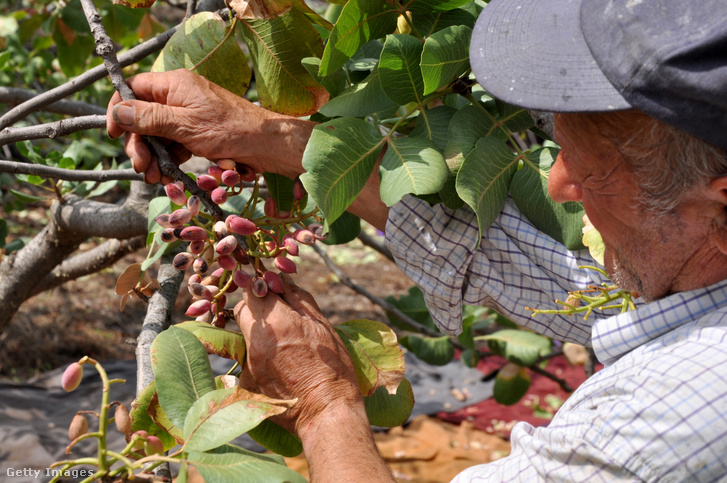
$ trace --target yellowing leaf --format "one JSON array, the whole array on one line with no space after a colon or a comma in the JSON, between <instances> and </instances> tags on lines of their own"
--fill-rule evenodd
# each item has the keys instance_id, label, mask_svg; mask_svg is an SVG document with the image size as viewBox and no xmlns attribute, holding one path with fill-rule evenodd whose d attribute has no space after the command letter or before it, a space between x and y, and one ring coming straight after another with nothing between
<instances>
[{"instance_id":1,"label":"yellowing leaf","mask_svg":"<svg viewBox=\"0 0 727 483\"><path fill-rule=\"evenodd\" d=\"M242 19L265 19L269 20L284 14L288 12L292 7L292 0L230 0L230 6L235 12L237 18Z\"/></svg>"},{"instance_id":2,"label":"yellowing leaf","mask_svg":"<svg viewBox=\"0 0 727 483\"><path fill-rule=\"evenodd\" d=\"M583 234L582 242L589 250L590 255L601 265L604 265L604 256L605 246L600 234L590 222L587 215L583 214L583 221L585 225L582 230Z\"/></svg>"},{"instance_id":3,"label":"yellowing leaf","mask_svg":"<svg viewBox=\"0 0 727 483\"><path fill-rule=\"evenodd\" d=\"M122 5L133 8L150 8L155 2L155 0L113 0L113 4Z\"/></svg>"}]
</instances>

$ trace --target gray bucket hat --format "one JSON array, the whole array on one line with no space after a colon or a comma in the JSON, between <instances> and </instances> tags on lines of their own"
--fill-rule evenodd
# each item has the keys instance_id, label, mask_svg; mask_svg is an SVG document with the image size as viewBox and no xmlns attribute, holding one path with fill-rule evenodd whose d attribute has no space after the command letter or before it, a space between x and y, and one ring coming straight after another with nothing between
<instances>
[{"instance_id":1,"label":"gray bucket hat","mask_svg":"<svg viewBox=\"0 0 727 483\"><path fill-rule=\"evenodd\" d=\"M597 112L635 108L727 150L727 0L492 0L483 10L474 27L470 51L471 64L477 80L490 94L507 102L530 109L559 112Z\"/></svg>"}]
</instances>

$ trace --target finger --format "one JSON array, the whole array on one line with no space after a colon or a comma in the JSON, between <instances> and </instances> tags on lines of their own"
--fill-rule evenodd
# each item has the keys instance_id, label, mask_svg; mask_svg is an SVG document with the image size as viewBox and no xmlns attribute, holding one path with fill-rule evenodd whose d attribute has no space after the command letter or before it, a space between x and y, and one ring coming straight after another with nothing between
<instances>
[{"instance_id":1,"label":"finger","mask_svg":"<svg viewBox=\"0 0 727 483\"><path fill-rule=\"evenodd\" d=\"M295 310L300 313L311 317L318 320L325 320L317 303L312 295L303 289L297 286L290 275L282 273L281 277L285 285L285 290L282 295L282 299Z\"/></svg>"},{"instance_id":2,"label":"finger","mask_svg":"<svg viewBox=\"0 0 727 483\"><path fill-rule=\"evenodd\" d=\"M135 100L136 101L124 101L115 105L112 109L112 121L122 130L139 134L161 137L177 141L181 141L187 137L188 133L194 130L194 126L189 126L185 124L184 108L165 105L158 103Z\"/></svg>"},{"instance_id":3,"label":"finger","mask_svg":"<svg viewBox=\"0 0 727 483\"><path fill-rule=\"evenodd\" d=\"M125 131L118 126L113 120L112 112L113 108L116 104L121 101L121 97L119 93L115 92L110 101L107 109L106 118L107 131L110 138L114 139L121 136Z\"/></svg>"},{"instance_id":4,"label":"finger","mask_svg":"<svg viewBox=\"0 0 727 483\"><path fill-rule=\"evenodd\" d=\"M125 145L125 151L131 160L134 170L139 173L144 172L148 169L151 162L151 152L142 137L136 134L130 134L126 136Z\"/></svg>"},{"instance_id":5,"label":"finger","mask_svg":"<svg viewBox=\"0 0 727 483\"><path fill-rule=\"evenodd\" d=\"M158 161L153 157L145 174L145 178L144 179L146 183L151 184L155 184L160 182L161 178L161 172L159 168Z\"/></svg>"}]
</instances>

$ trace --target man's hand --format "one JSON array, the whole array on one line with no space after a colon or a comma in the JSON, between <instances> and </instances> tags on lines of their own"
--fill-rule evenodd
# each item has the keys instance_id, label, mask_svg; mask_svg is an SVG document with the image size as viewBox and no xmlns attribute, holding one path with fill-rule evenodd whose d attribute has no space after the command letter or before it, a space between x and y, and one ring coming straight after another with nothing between
<instances>
[{"instance_id":1,"label":"man's hand","mask_svg":"<svg viewBox=\"0 0 727 483\"><path fill-rule=\"evenodd\" d=\"M311 295L293 284L287 274L284 278L286 289L281 296L271 293L262 298L254 297L249 289L244 292L244 300L235 307L235 318L247 342L246 362L241 378L241 384L247 389L280 399L298 398L296 405L274 420L300 436L311 473L311 480L315 483L345 481L352 483L383 483L395 481L389 469L379 454L374 441L352 363L345 346L321 312Z\"/></svg>"},{"instance_id":2,"label":"man's hand","mask_svg":"<svg viewBox=\"0 0 727 483\"><path fill-rule=\"evenodd\" d=\"M247 101L187 70L181 69L172 72L139 74L127 80L138 100L123 102L117 92L112 98L107 111L107 127L109 135L115 138L128 131L124 147L136 172L145 172L147 183L170 182L166 179L162 180L158 166L141 135L156 136L168 140L170 155L180 164L194 155L214 160L229 158L249 166L257 172L272 171L294 178L303 171L300 161L314 123L268 111Z\"/></svg>"},{"instance_id":3,"label":"man's hand","mask_svg":"<svg viewBox=\"0 0 727 483\"><path fill-rule=\"evenodd\" d=\"M240 383L247 389L280 399L298 399L298 403L284 414L280 422L288 429L297 433L304 432L311 422L339 405L346 407L363 406L363 402L350 356L334 329L321 313L312 296L292 283L289 276L283 276L286 283L285 293L280 295L270 292L263 298L255 297L248 288L244 294L244 299L235 308L235 318L248 344L245 367Z\"/></svg>"}]
</instances>

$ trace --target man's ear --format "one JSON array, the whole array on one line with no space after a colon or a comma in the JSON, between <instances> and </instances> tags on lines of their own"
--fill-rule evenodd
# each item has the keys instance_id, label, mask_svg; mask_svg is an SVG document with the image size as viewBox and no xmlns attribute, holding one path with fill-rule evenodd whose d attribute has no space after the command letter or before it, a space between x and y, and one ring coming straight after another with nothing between
<instances>
[{"instance_id":1,"label":"man's ear","mask_svg":"<svg viewBox=\"0 0 727 483\"><path fill-rule=\"evenodd\" d=\"M716 238L716 242L719 249L723 254L727 255L727 176L721 176L712 180L709 184L708 188L708 196L710 201L716 204L717 208L715 215L715 225L721 228Z\"/></svg>"}]
</instances>

